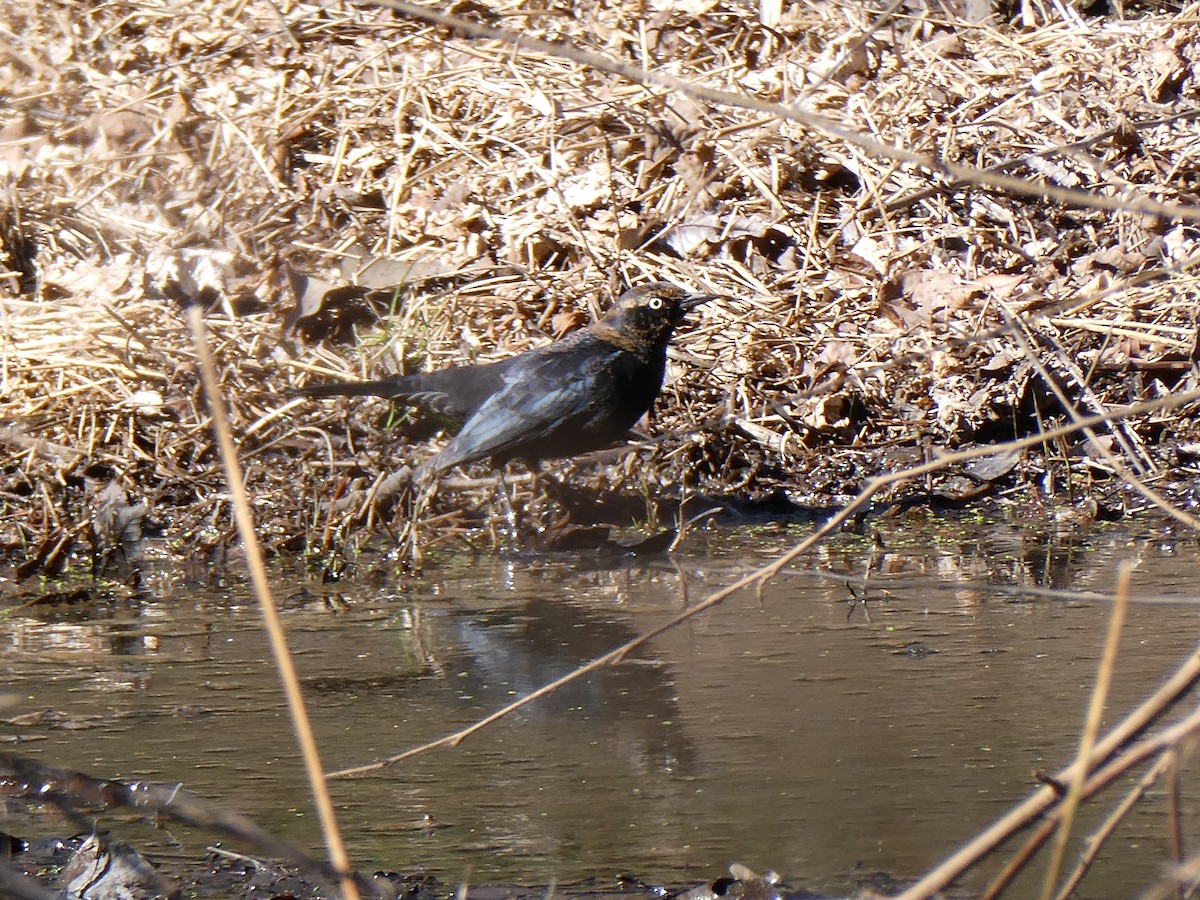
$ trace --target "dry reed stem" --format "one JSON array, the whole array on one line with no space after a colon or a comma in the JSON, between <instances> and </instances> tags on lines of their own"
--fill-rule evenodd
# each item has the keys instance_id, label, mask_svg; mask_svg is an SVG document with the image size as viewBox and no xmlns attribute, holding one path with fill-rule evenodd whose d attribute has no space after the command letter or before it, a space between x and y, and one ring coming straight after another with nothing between
<instances>
[{"instance_id":1,"label":"dry reed stem","mask_svg":"<svg viewBox=\"0 0 1200 900\"><path fill-rule=\"evenodd\" d=\"M1115 600L1111 610L1109 627L1099 668L1090 698L1074 767L1075 776L1068 785L1067 795L1059 807L1059 825L1043 881L1042 900L1051 900L1055 893L1055 884L1062 866L1074 819L1089 772L1088 764L1100 727L1104 708L1112 678L1129 598L1130 581L1134 565L1130 560L1124 560L1118 566Z\"/></svg>"},{"instance_id":2,"label":"dry reed stem","mask_svg":"<svg viewBox=\"0 0 1200 900\"><path fill-rule=\"evenodd\" d=\"M745 588L754 587L761 592L766 584L801 555L842 526L877 493L889 484L911 480L951 465L1006 449L1011 451L1122 417L1143 413L1147 405L1162 408L1189 403L1200 397L1200 389L1188 394L1084 418L1040 435L994 447L962 451L898 472L875 478L849 503L832 516L807 538L768 564L716 591L664 623L597 657L559 678L453 733L373 763L328 772L328 778L354 777L377 771L436 748L456 746L466 738L539 698L546 695L596 669L619 662L635 649L724 601ZM1200 653L1193 662L1200 667Z\"/></svg>"},{"instance_id":3,"label":"dry reed stem","mask_svg":"<svg viewBox=\"0 0 1200 900\"><path fill-rule=\"evenodd\" d=\"M1193 740L1200 727L1200 708L1173 724L1165 727L1158 732L1129 746L1109 762L1093 772L1082 790L1082 797L1090 797L1146 761L1158 756L1161 761L1183 743ZM1046 805L1040 805L1040 797L1032 797L1012 815L1011 831L1000 837L1000 842L1039 817L1045 817L1010 861L981 895L981 900L992 900L1002 894L1037 851L1056 832L1060 819L1061 807L1054 807L1054 803L1061 798L1059 779L1051 779L1055 785L1050 788L1052 795ZM1157 763L1122 801L1108 822L1095 834L1098 842L1111 830L1132 804L1132 797L1141 793L1159 767ZM927 876L909 891L915 896L927 897L937 893L926 886ZM1073 876L1081 876L1096 848L1088 849ZM987 852L982 852L961 871L987 856Z\"/></svg>"},{"instance_id":4,"label":"dry reed stem","mask_svg":"<svg viewBox=\"0 0 1200 900\"><path fill-rule=\"evenodd\" d=\"M202 312L197 304L188 307L188 320L192 333L202 381L209 406L243 551L290 713L296 738L301 750L313 798L332 865L340 874L342 895L349 900L358 900L359 894L338 825L297 675L287 644L286 635L269 585L252 514L234 444L214 362L208 345Z\"/></svg>"},{"instance_id":5,"label":"dry reed stem","mask_svg":"<svg viewBox=\"0 0 1200 900\"><path fill-rule=\"evenodd\" d=\"M1156 885L1142 895L1142 900L1162 900L1172 895L1183 898L1193 896L1200 885L1200 854L1194 854L1186 860L1174 867L1170 873Z\"/></svg>"},{"instance_id":6,"label":"dry reed stem","mask_svg":"<svg viewBox=\"0 0 1200 900\"><path fill-rule=\"evenodd\" d=\"M1158 734L1130 747L1108 763L1103 763L1190 691L1200 677L1200 647L1149 698L1128 714L1098 742L1086 765L1092 772L1083 795L1089 795L1148 758L1177 746L1200 730L1200 709L1178 722L1165 728ZM1001 844L1059 802L1061 798L1055 787L1045 786L1011 810L904 891L897 895L897 900L917 900L935 895ZM1055 784L1066 784L1076 777L1077 763L1054 774L1051 778ZM1039 833L1043 840L1054 831L1051 827Z\"/></svg>"},{"instance_id":7,"label":"dry reed stem","mask_svg":"<svg viewBox=\"0 0 1200 900\"><path fill-rule=\"evenodd\" d=\"M1107 841L1113 834L1117 827L1170 766L1175 750L1169 750L1161 755L1159 759L1125 795L1100 825L1094 830L1085 843L1077 865L1063 882L1059 891L1056 895L1056 900L1067 900L1077 887Z\"/></svg>"},{"instance_id":8,"label":"dry reed stem","mask_svg":"<svg viewBox=\"0 0 1200 900\"><path fill-rule=\"evenodd\" d=\"M1166 764L1167 811L1170 831L1171 850L1173 862L1177 868L1183 865L1184 856L1180 777L1181 758L1182 754L1180 748L1176 747L1164 754L1163 760ZM1181 883L1179 890L1180 900L1184 900L1185 892L1184 887Z\"/></svg>"}]
</instances>

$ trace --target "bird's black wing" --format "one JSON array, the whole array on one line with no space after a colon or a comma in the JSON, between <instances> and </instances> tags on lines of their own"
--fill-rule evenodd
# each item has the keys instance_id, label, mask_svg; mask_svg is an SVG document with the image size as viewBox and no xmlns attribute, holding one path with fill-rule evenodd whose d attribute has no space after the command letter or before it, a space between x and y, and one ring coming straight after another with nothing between
<instances>
[{"instance_id":1,"label":"bird's black wing","mask_svg":"<svg viewBox=\"0 0 1200 900\"><path fill-rule=\"evenodd\" d=\"M613 359L622 351L609 345L595 342L588 346L558 347L527 357L521 366L511 368L506 374L505 385L482 404L451 443L427 463L434 471L444 471L456 465L498 455L522 456L530 445L539 444L537 456L555 456L582 451L573 445L575 436L592 428L609 413ZM562 434L564 452L546 452L542 442Z\"/></svg>"}]
</instances>

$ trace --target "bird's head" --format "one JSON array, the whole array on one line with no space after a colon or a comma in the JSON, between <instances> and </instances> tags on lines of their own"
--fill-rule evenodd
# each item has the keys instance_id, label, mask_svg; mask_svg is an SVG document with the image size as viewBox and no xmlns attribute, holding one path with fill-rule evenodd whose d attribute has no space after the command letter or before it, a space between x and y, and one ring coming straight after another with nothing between
<instances>
[{"instance_id":1,"label":"bird's head","mask_svg":"<svg viewBox=\"0 0 1200 900\"><path fill-rule=\"evenodd\" d=\"M590 326L593 334L607 342L639 354L664 348L676 327L681 323L689 310L712 299L715 295L690 293L672 284L657 282L640 286L623 293L605 315Z\"/></svg>"}]
</instances>

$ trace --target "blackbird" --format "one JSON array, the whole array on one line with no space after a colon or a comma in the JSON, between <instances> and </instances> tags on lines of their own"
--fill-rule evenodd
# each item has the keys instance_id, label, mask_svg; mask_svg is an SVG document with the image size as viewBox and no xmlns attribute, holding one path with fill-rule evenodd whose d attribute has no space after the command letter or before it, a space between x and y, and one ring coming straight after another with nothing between
<instances>
[{"instance_id":1,"label":"blackbird","mask_svg":"<svg viewBox=\"0 0 1200 900\"><path fill-rule=\"evenodd\" d=\"M620 439L649 410L662 387L669 340L688 312L714 295L692 294L668 283L652 283L625 291L603 317L555 342L494 363L453 367L433 372L396 375L381 380L310 385L299 390L310 396L381 396L433 411L463 425L451 443L419 467L418 480L436 477L455 466L489 458L496 469L517 458L534 467L542 459L570 457L609 446Z\"/></svg>"}]
</instances>

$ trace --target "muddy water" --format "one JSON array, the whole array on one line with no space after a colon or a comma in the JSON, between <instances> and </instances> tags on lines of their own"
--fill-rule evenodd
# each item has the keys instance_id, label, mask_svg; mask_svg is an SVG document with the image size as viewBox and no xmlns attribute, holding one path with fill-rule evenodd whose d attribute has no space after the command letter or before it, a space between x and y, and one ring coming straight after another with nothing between
<instances>
[{"instance_id":1,"label":"muddy water","mask_svg":"<svg viewBox=\"0 0 1200 900\"><path fill-rule=\"evenodd\" d=\"M1110 720L1146 694L1194 648L1200 635L1200 566L1195 544L1153 527L1076 533L957 522L880 524L888 552L871 578L866 609L850 605L846 580L860 581L871 553L867 539L841 535L773 582L760 598L748 592L652 642L641 654L543 700L462 744L332 788L353 857L362 868L409 871L421 865L445 881L548 883L627 874L655 882L711 881L734 860L814 890L846 891L872 878L916 876L1030 790L1033 770L1056 770L1071 752L1107 624L1108 602L1054 591L1109 592L1119 559L1140 561L1110 709ZM308 582L300 569L279 564L272 573L327 769L368 762L452 731L645 630L800 540L807 527L697 533L674 558L602 560L557 555L446 559L417 579L393 576L382 563L369 577L328 588ZM33 609L0 620L0 659L5 681L0 739L39 759L103 776L176 782L242 810L278 832L316 846L316 828L254 604L237 573L182 572L147 564L139 602ZM1149 882L1166 856L1164 803L1156 794L1120 833L1088 896L1124 896ZM141 846L171 848L181 832L141 835ZM1195 823L1197 790L1184 779L1185 815Z\"/></svg>"}]
</instances>

